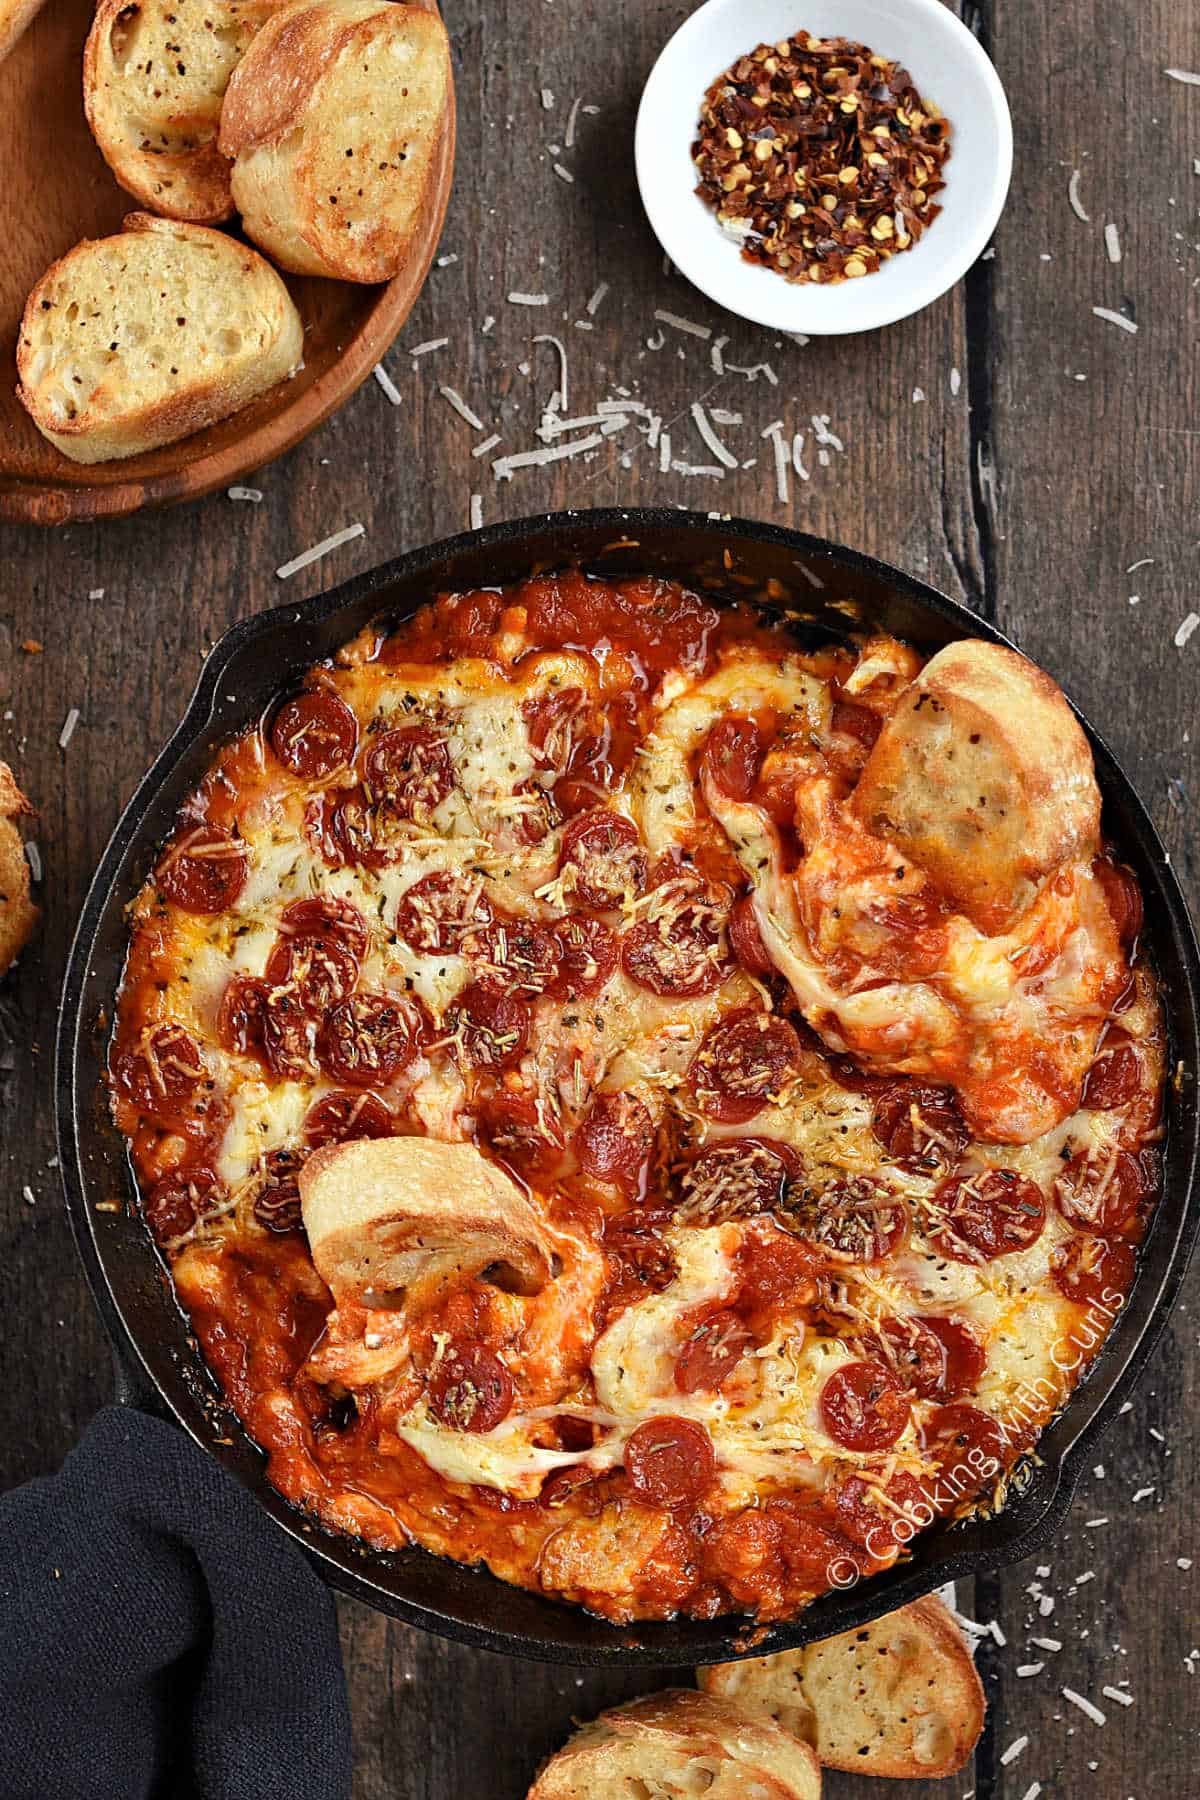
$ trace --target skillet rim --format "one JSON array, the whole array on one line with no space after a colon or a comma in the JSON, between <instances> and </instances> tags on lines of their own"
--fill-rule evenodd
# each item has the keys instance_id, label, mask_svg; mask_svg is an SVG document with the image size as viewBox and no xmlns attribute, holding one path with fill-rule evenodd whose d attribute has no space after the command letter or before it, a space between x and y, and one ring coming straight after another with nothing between
<instances>
[{"instance_id":1,"label":"skillet rim","mask_svg":"<svg viewBox=\"0 0 1200 1800\"><path fill-rule=\"evenodd\" d=\"M997 627L924 582L875 557L809 534L740 518L658 508L607 508L531 516L452 536L385 562L330 590L238 620L211 649L180 722L124 807L86 894L69 956L61 1001L55 1061L56 1126L66 1208L87 1282L118 1357L118 1398L165 1412L250 1489L278 1525L302 1545L330 1586L404 1621L473 1646L539 1661L598 1666L696 1665L788 1648L861 1625L957 1577L992 1573L1037 1551L1061 1526L1090 1452L1130 1393L1167 1323L1200 1228L1200 1127L1193 1079L1200 1054L1200 956L1178 880L1146 810L1109 746L1075 708L1092 746L1105 804L1121 812L1121 846L1163 911L1154 932L1183 977L1163 998L1174 1049L1189 1065L1193 1080L1178 1101L1178 1206L1168 1210L1165 1179L1125 1311L1118 1316L1085 1381L1038 1441L1039 1460L1027 1484L995 1518L920 1534L912 1560L823 1597L790 1621L763 1629L734 1614L709 1621L636 1622L623 1628L420 1549L378 1553L309 1522L268 1485L262 1455L238 1425L229 1449L217 1441L237 1418L213 1396L211 1375L190 1338L190 1366L167 1346L149 1355L115 1288L108 1261L123 1254L121 1244L101 1245L100 1234L114 1217L94 1213L87 1108L98 1096L79 1092L79 1062L88 1050L91 969L101 931L126 904L117 888L131 855L146 847L146 817L185 758L199 747L220 711L221 686L232 670L277 634L303 633L377 597L385 614L387 589L421 575L434 592L457 557L526 546L532 538L564 539L562 553L546 566L599 562L606 542L572 553L571 534L669 535L766 545L866 580L946 628L1016 648ZM163 1265L138 1219L142 1270L166 1290ZM1127 1316L1136 1296L1146 1315L1135 1330ZM529 1624L510 1622L517 1613L533 1615ZM221 739L235 726L222 720Z\"/></svg>"}]
</instances>

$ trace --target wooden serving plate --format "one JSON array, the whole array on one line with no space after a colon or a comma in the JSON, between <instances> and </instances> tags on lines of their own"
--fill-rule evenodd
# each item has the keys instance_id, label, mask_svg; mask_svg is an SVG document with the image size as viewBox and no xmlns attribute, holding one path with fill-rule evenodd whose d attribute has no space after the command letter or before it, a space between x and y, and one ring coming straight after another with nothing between
<instances>
[{"instance_id":1,"label":"wooden serving plate","mask_svg":"<svg viewBox=\"0 0 1200 1800\"><path fill-rule=\"evenodd\" d=\"M288 276L288 284L305 324L304 367L292 378L226 421L171 445L126 460L91 466L76 465L40 436L16 396L15 342L27 294L50 264L83 238L109 236L138 204L117 185L92 139L84 117L81 86L82 52L95 0L52 0L0 68L0 166L3 171L3 254L0 258L0 517L46 525L128 514L142 507L197 497L239 480L287 451L321 423L367 378L407 318L427 276L441 231L452 185L455 139L453 87L435 179L434 198L407 268L385 286L364 286ZM437 0L409 0L435 11Z\"/></svg>"}]
</instances>

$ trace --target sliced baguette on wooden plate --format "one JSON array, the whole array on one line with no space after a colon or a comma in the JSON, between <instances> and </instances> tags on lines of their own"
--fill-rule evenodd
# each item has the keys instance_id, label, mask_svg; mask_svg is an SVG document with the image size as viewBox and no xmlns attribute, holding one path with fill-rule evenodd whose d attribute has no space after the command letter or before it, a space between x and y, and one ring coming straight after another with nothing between
<instances>
[{"instance_id":1,"label":"sliced baguette on wooden plate","mask_svg":"<svg viewBox=\"0 0 1200 1800\"><path fill-rule=\"evenodd\" d=\"M0 0L0 63L5 58L37 12L41 10L46 0Z\"/></svg>"},{"instance_id":2,"label":"sliced baguette on wooden plate","mask_svg":"<svg viewBox=\"0 0 1200 1800\"><path fill-rule=\"evenodd\" d=\"M33 815L34 810L19 788L9 765L0 761L0 977L12 965L28 940L39 915L30 895L30 873L18 820Z\"/></svg>"},{"instance_id":3,"label":"sliced baguette on wooden plate","mask_svg":"<svg viewBox=\"0 0 1200 1800\"><path fill-rule=\"evenodd\" d=\"M541 1769L526 1800L634 1800L641 1795L662 1800L770 1800L820 1800L821 1772L813 1751L764 1718L753 1717L720 1698L686 1690L664 1691L612 1708L584 1727Z\"/></svg>"},{"instance_id":4,"label":"sliced baguette on wooden plate","mask_svg":"<svg viewBox=\"0 0 1200 1800\"><path fill-rule=\"evenodd\" d=\"M216 147L220 112L229 78L258 29L285 0L100 0L84 51L83 80L85 112L98 146L121 186L157 214L191 223L216 224L233 215L229 162Z\"/></svg>"},{"instance_id":5,"label":"sliced baguette on wooden plate","mask_svg":"<svg viewBox=\"0 0 1200 1800\"><path fill-rule=\"evenodd\" d=\"M127 216L123 233L102 240L84 240L50 268L28 299L18 341L19 398L41 433L75 462L92 463L130 456L179 439L237 411L295 371L302 359L303 325L282 279L257 252L223 233L135 213Z\"/></svg>"},{"instance_id":6,"label":"sliced baguette on wooden plate","mask_svg":"<svg viewBox=\"0 0 1200 1800\"><path fill-rule=\"evenodd\" d=\"M962 1768L983 1731L984 1693L969 1650L951 1615L937 1598L926 1598L868 1625L797 1650L698 1670L697 1678L704 1693L735 1703L756 1717L773 1722L813 1746L823 1766L875 1776L906 1778L947 1776Z\"/></svg>"},{"instance_id":7,"label":"sliced baguette on wooden plate","mask_svg":"<svg viewBox=\"0 0 1200 1800\"><path fill-rule=\"evenodd\" d=\"M404 268L432 199L441 136L449 127L451 68L446 30L436 14L388 0L296 0L268 20L230 79L221 118L219 150L233 162L232 194L247 234L283 268L296 273L367 283L391 280Z\"/></svg>"}]
</instances>

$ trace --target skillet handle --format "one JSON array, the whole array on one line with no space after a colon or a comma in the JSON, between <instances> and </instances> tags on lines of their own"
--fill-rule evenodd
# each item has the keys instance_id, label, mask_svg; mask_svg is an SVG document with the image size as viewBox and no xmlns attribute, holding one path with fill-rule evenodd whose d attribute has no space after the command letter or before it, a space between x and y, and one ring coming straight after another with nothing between
<instances>
[{"instance_id":1,"label":"skillet handle","mask_svg":"<svg viewBox=\"0 0 1200 1800\"><path fill-rule=\"evenodd\" d=\"M165 1419L169 1416L158 1394L140 1367L134 1364L113 1347L114 1399L117 1405Z\"/></svg>"}]
</instances>

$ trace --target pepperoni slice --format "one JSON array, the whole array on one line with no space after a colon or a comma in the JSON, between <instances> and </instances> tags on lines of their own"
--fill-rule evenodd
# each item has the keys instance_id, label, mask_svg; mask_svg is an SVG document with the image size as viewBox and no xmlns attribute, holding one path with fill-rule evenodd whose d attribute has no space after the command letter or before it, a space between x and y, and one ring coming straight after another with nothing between
<instances>
[{"instance_id":1,"label":"pepperoni slice","mask_svg":"<svg viewBox=\"0 0 1200 1800\"><path fill-rule=\"evenodd\" d=\"M390 1110L380 1097L368 1090L355 1092L332 1092L325 1095L310 1108L304 1120L303 1131L305 1143L311 1150L326 1144L387 1137L393 1134L396 1121Z\"/></svg>"},{"instance_id":2,"label":"pepperoni slice","mask_svg":"<svg viewBox=\"0 0 1200 1800\"><path fill-rule=\"evenodd\" d=\"M703 1151L683 1175L680 1217L690 1224L709 1225L781 1210L789 1183L800 1178L802 1162L789 1145L766 1138L747 1136L724 1140Z\"/></svg>"},{"instance_id":3,"label":"pepperoni slice","mask_svg":"<svg viewBox=\"0 0 1200 1800\"><path fill-rule=\"evenodd\" d=\"M905 1201L871 1176L844 1178L811 1197L800 1216L799 1231L835 1261L858 1264L879 1261L891 1254L905 1238L911 1220Z\"/></svg>"},{"instance_id":4,"label":"pepperoni slice","mask_svg":"<svg viewBox=\"0 0 1200 1800\"><path fill-rule=\"evenodd\" d=\"M819 1403L823 1424L830 1437L847 1449L858 1452L880 1451L893 1445L903 1433L910 1417L910 1402L891 1370L880 1362L871 1360L847 1363L827 1379L822 1389Z\"/></svg>"},{"instance_id":5,"label":"pepperoni slice","mask_svg":"<svg viewBox=\"0 0 1200 1800\"><path fill-rule=\"evenodd\" d=\"M332 1007L320 1032L319 1049L321 1064L331 1078L349 1087L373 1087L386 1085L411 1061L417 1050L418 1017L410 1003L389 994L360 992Z\"/></svg>"},{"instance_id":6,"label":"pepperoni slice","mask_svg":"<svg viewBox=\"0 0 1200 1800\"><path fill-rule=\"evenodd\" d=\"M761 1010L748 1008L731 1013L708 1031L690 1065L689 1076L697 1105L708 1117L724 1123L746 1123L777 1097L800 1061L800 1043L794 1028L785 1020Z\"/></svg>"},{"instance_id":7,"label":"pepperoni slice","mask_svg":"<svg viewBox=\"0 0 1200 1800\"><path fill-rule=\"evenodd\" d=\"M714 991L724 979L728 967L721 948L722 915L701 885L686 877L673 877L661 885L648 916L637 922L624 938L621 963L631 980L657 994L695 997Z\"/></svg>"},{"instance_id":8,"label":"pepperoni slice","mask_svg":"<svg viewBox=\"0 0 1200 1800\"><path fill-rule=\"evenodd\" d=\"M472 1341L462 1341L448 1348L433 1371L427 1386L427 1400L430 1412L446 1428L460 1432L483 1433L491 1431L508 1416L514 1402L514 1385L508 1369L498 1356L485 1345Z\"/></svg>"},{"instance_id":9,"label":"pepperoni slice","mask_svg":"<svg viewBox=\"0 0 1200 1800\"><path fill-rule=\"evenodd\" d=\"M336 867L352 867L383 868L389 860L390 853L380 834L378 810L362 786L328 792L315 800L306 813L305 828L308 839L327 862Z\"/></svg>"},{"instance_id":10,"label":"pepperoni slice","mask_svg":"<svg viewBox=\"0 0 1200 1800\"><path fill-rule=\"evenodd\" d=\"M673 1254L660 1233L672 1221L670 1212L656 1207L635 1207L623 1213L607 1217L603 1230L603 1249L614 1266L610 1271L610 1287L607 1297L611 1303L644 1296L645 1291L660 1292L670 1284L677 1272Z\"/></svg>"},{"instance_id":11,"label":"pepperoni slice","mask_svg":"<svg viewBox=\"0 0 1200 1800\"><path fill-rule=\"evenodd\" d=\"M553 928L529 919L509 917L497 920L480 934L478 942L471 945L471 953L487 966L487 978L507 991L528 995L556 989L561 976L562 940Z\"/></svg>"},{"instance_id":12,"label":"pepperoni slice","mask_svg":"<svg viewBox=\"0 0 1200 1800\"><path fill-rule=\"evenodd\" d=\"M354 713L338 696L324 689L316 688L304 692L284 702L277 712L270 728L271 746L277 758L294 776L307 781L323 780L351 761L357 748L358 724Z\"/></svg>"},{"instance_id":13,"label":"pepperoni slice","mask_svg":"<svg viewBox=\"0 0 1200 1800\"><path fill-rule=\"evenodd\" d=\"M361 911L349 901L333 895L320 895L294 902L284 909L280 919L280 935L291 935L303 938L320 938L336 942L359 962L365 957L370 941L369 929Z\"/></svg>"},{"instance_id":14,"label":"pepperoni slice","mask_svg":"<svg viewBox=\"0 0 1200 1800\"><path fill-rule=\"evenodd\" d=\"M781 1230L770 1227L746 1235L737 1253L740 1282L738 1305L744 1313L765 1313L764 1328L768 1333L774 1329L775 1315L781 1307L793 1310L811 1304L817 1296L820 1261L811 1246Z\"/></svg>"},{"instance_id":15,"label":"pepperoni slice","mask_svg":"<svg viewBox=\"0 0 1200 1800\"><path fill-rule=\"evenodd\" d=\"M264 1046L264 1021L268 995L267 983L259 977L233 976L226 984L218 1010L216 1029L217 1039L223 1048L234 1054L260 1056Z\"/></svg>"},{"instance_id":16,"label":"pepperoni slice","mask_svg":"<svg viewBox=\"0 0 1200 1800\"><path fill-rule=\"evenodd\" d=\"M1045 1226L1046 1200L1038 1184L1006 1169L979 1170L940 1183L933 1200L940 1217L929 1234L942 1254L957 1262L974 1263L1025 1250L1038 1240Z\"/></svg>"},{"instance_id":17,"label":"pepperoni slice","mask_svg":"<svg viewBox=\"0 0 1200 1800\"><path fill-rule=\"evenodd\" d=\"M1009 1451L1003 1427L993 1416L966 1402L956 1402L938 1409L925 1420L921 1432L921 1444L937 1467L937 1483L931 1498L940 1510L976 1494L988 1484L995 1483L1003 1472Z\"/></svg>"},{"instance_id":18,"label":"pepperoni slice","mask_svg":"<svg viewBox=\"0 0 1200 1800\"><path fill-rule=\"evenodd\" d=\"M547 1108L539 1107L533 1094L501 1088L486 1100L482 1109L482 1120L488 1140L495 1155L522 1173L543 1173L557 1166L565 1151L565 1134L560 1123Z\"/></svg>"},{"instance_id":19,"label":"pepperoni slice","mask_svg":"<svg viewBox=\"0 0 1200 1800\"><path fill-rule=\"evenodd\" d=\"M433 813L454 787L454 772L448 745L443 735L428 725L416 725L385 733L374 740L365 758L366 783L373 795L383 800L397 817L427 824Z\"/></svg>"},{"instance_id":20,"label":"pepperoni slice","mask_svg":"<svg viewBox=\"0 0 1200 1800\"><path fill-rule=\"evenodd\" d=\"M950 1090L907 1081L893 1084L875 1099L874 1131L877 1138L902 1166L917 1172L954 1167L969 1141L969 1132Z\"/></svg>"},{"instance_id":21,"label":"pepperoni slice","mask_svg":"<svg viewBox=\"0 0 1200 1800\"><path fill-rule=\"evenodd\" d=\"M1094 1235L1082 1235L1073 1239L1056 1255L1051 1272L1055 1285L1065 1297L1080 1306L1100 1309L1111 1314L1118 1310L1132 1282L1135 1265L1135 1250L1128 1241L1120 1238L1107 1239Z\"/></svg>"},{"instance_id":22,"label":"pepperoni slice","mask_svg":"<svg viewBox=\"0 0 1200 1800\"><path fill-rule=\"evenodd\" d=\"M1070 1159L1054 1182L1054 1198L1061 1215L1082 1231L1103 1236L1121 1235L1136 1225L1141 1206L1149 1187L1146 1171L1138 1158L1123 1149L1099 1155L1080 1153Z\"/></svg>"},{"instance_id":23,"label":"pepperoni slice","mask_svg":"<svg viewBox=\"0 0 1200 1800\"><path fill-rule=\"evenodd\" d=\"M705 743L702 759L703 772L710 778L720 794L735 801L746 801L753 791L766 748L765 736L754 720L745 716L731 715L723 718L711 729Z\"/></svg>"},{"instance_id":24,"label":"pepperoni slice","mask_svg":"<svg viewBox=\"0 0 1200 1800\"><path fill-rule=\"evenodd\" d=\"M678 1353L675 1368L675 1385L680 1392L690 1394L702 1391L717 1392L756 1340L735 1312L722 1310L710 1316L695 1328Z\"/></svg>"},{"instance_id":25,"label":"pepperoni slice","mask_svg":"<svg viewBox=\"0 0 1200 1800\"><path fill-rule=\"evenodd\" d=\"M209 1110L211 1083L197 1044L182 1026L168 1020L145 1031L138 1050L120 1057L114 1069L114 1077L140 1111L166 1126L192 1124Z\"/></svg>"},{"instance_id":26,"label":"pepperoni slice","mask_svg":"<svg viewBox=\"0 0 1200 1800\"><path fill-rule=\"evenodd\" d=\"M712 1484L716 1471L716 1456L710 1436L702 1426L690 1420L672 1416L659 1416L640 1425L626 1441L624 1464L629 1483L636 1495L654 1505L666 1508L693 1506Z\"/></svg>"},{"instance_id":27,"label":"pepperoni slice","mask_svg":"<svg viewBox=\"0 0 1200 1800\"><path fill-rule=\"evenodd\" d=\"M585 1172L599 1179L627 1187L635 1186L650 1157L655 1143L655 1126L648 1109L636 1096L621 1092L599 1094L574 1135L573 1145L577 1159Z\"/></svg>"},{"instance_id":28,"label":"pepperoni slice","mask_svg":"<svg viewBox=\"0 0 1200 1800\"><path fill-rule=\"evenodd\" d=\"M318 1045L321 1018L318 1011L308 1006L304 998L289 988L268 989L262 1012L262 1036L263 1058L269 1069L282 1079L311 1080L317 1073Z\"/></svg>"},{"instance_id":29,"label":"pepperoni slice","mask_svg":"<svg viewBox=\"0 0 1200 1800\"><path fill-rule=\"evenodd\" d=\"M945 1402L974 1391L986 1367L986 1351L965 1323L938 1315L921 1317L888 1319L881 1328L881 1353L903 1382L921 1398Z\"/></svg>"},{"instance_id":30,"label":"pepperoni slice","mask_svg":"<svg viewBox=\"0 0 1200 1800\"><path fill-rule=\"evenodd\" d=\"M1080 1103L1081 1108L1099 1111L1113 1110L1126 1104L1136 1096L1141 1086L1141 1069L1138 1055L1130 1043L1125 1042L1103 1048L1089 1069L1084 1081Z\"/></svg>"},{"instance_id":31,"label":"pepperoni slice","mask_svg":"<svg viewBox=\"0 0 1200 1800\"><path fill-rule=\"evenodd\" d=\"M303 1005L317 1011L323 1011L349 995L356 985L359 972L358 960L346 946L332 938L287 934L278 939L266 963L265 979L269 989L291 988Z\"/></svg>"},{"instance_id":32,"label":"pepperoni slice","mask_svg":"<svg viewBox=\"0 0 1200 1800\"><path fill-rule=\"evenodd\" d=\"M301 1204L297 1178L305 1157L285 1148L278 1148L268 1154L263 1163L263 1183L255 1199L253 1210L256 1222L267 1231L282 1236L302 1229Z\"/></svg>"},{"instance_id":33,"label":"pepperoni slice","mask_svg":"<svg viewBox=\"0 0 1200 1800\"><path fill-rule=\"evenodd\" d=\"M839 1484L834 1497L834 1507L838 1528L844 1535L879 1559L885 1558L909 1542L916 1532L933 1521L934 1513L918 1481L906 1470L897 1470L887 1483L851 1475Z\"/></svg>"},{"instance_id":34,"label":"pepperoni slice","mask_svg":"<svg viewBox=\"0 0 1200 1800\"><path fill-rule=\"evenodd\" d=\"M174 1171L155 1184L143 1201L144 1214L156 1241L164 1247L192 1229L201 1213L216 1201L220 1185L214 1172L206 1166L194 1165Z\"/></svg>"},{"instance_id":35,"label":"pepperoni slice","mask_svg":"<svg viewBox=\"0 0 1200 1800\"><path fill-rule=\"evenodd\" d=\"M571 872L563 888L584 906L600 911L615 909L636 899L644 890L647 874L647 857L641 846L637 828L630 819L609 809L596 809L581 813L571 820L563 833L559 873Z\"/></svg>"},{"instance_id":36,"label":"pepperoni slice","mask_svg":"<svg viewBox=\"0 0 1200 1800\"><path fill-rule=\"evenodd\" d=\"M574 915L556 925L561 947L558 979L551 990L557 998L569 1001L595 995L604 987L615 971L619 956L618 938L603 921L583 915Z\"/></svg>"},{"instance_id":37,"label":"pepperoni slice","mask_svg":"<svg viewBox=\"0 0 1200 1800\"><path fill-rule=\"evenodd\" d=\"M511 1066L520 1060L528 1045L531 1020L530 1003L487 980L470 982L449 1010L447 1020L451 1033L458 1036L467 1059L477 1067L499 1069Z\"/></svg>"},{"instance_id":38,"label":"pepperoni slice","mask_svg":"<svg viewBox=\"0 0 1200 1800\"><path fill-rule=\"evenodd\" d=\"M1140 935L1144 920L1143 900L1137 879L1129 868L1102 856L1093 863L1093 872L1101 885L1120 941L1127 946L1132 946Z\"/></svg>"},{"instance_id":39,"label":"pepperoni slice","mask_svg":"<svg viewBox=\"0 0 1200 1800\"><path fill-rule=\"evenodd\" d=\"M866 750L872 748L882 729L882 721L879 715L870 709L857 703L836 698L832 708L830 729L833 733L852 738Z\"/></svg>"},{"instance_id":40,"label":"pepperoni slice","mask_svg":"<svg viewBox=\"0 0 1200 1800\"><path fill-rule=\"evenodd\" d=\"M754 907L753 896L748 894L742 896L734 906L729 923L729 938L731 949L741 967L751 974L762 978L774 974L774 966L761 936Z\"/></svg>"},{"instance_id":41,"label":"pepperoni slice","mask_svg":"<svg viewBox=\"0 0 1200 1800\"><path fill-rule=\"evenodd\" d=\"M539 1504L549 1509L557 1510L571 1503L580 1503L580 1509L591 1516L597 1516L601 1508L601 1499L596 1489L597 1471L582 1463L555 1470L544 1482L538 1496Z\"/></svg>"},{"instance_id":42,"label":"pepperoni slice","mask_svg":"<svg viewBox=\"0 0 1200 1800\"><path fill-rule=\"evenodd\" d=\"M222 827L202 823L185 829L171 843L159 864L156 879L158 890L168 901L186 911L203 915L215 915L231 907L243 888L248 870L246 848L242 841Z\"/></svg>"},{"instance_id":43,"label":"pepperoni slice","mask_svg":"<svg viewBox=\"0 0 1200 1800\"><path fill-rule=\"evenodd\" d=\"M576 727L583 724L589 705L583 689L575 685L540 695L532 696L523 703L522 711L527 725L530 745L538 768L554 770L560 774L567 770L577 747Z\"/></svg>"},{"instance_id":44,"label":"pepperoni slice","mask_svg":"<svg viewBox=\"0 0 1200 1800\"><path fill-rule=\"evenodd\" d=\"M422 953L464 953L470 941L493 922L494 911L478 877L457 871L437 871L417 879L401 896L396 913L396 931L411 948Z\"/></svg>"}]
</instances>

